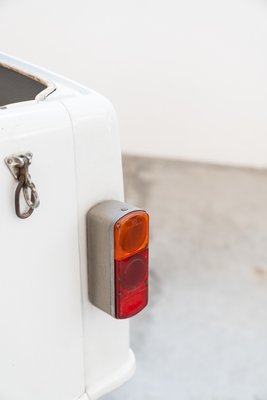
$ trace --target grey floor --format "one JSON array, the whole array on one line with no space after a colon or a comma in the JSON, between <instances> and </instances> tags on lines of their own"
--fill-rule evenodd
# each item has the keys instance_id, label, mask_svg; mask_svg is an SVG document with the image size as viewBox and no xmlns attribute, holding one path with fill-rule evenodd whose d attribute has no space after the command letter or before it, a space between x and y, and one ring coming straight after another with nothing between
<instances>
[{"instance_id":1,"label":"grey floor","mask_svg":"<svg viewBox=\"0 0 267 400\"><path fill-rule=\"evenodd\" d=\"M126 198L128 202L144 207L149 211L151 217L150 274L150 304L146 310L131 320L131 345L137 357L137 370L135 376L128 382L102 399L109 400L173 400L267 400L267 171L257 171L141 158L125 157L124 164Z\"/></svg>"}]
</instances>

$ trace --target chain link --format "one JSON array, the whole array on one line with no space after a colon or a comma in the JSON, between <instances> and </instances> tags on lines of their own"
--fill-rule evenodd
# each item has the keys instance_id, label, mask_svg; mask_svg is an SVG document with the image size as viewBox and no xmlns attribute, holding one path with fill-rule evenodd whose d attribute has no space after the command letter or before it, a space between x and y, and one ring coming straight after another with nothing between
<instances>
[{"instance_id":1,"label":"chain link","mask_svg":"<svg viewBox=\"0 0 267 400\"><path fill-rule=\"evenodd\" d=\"M31 179L31 177L29 173L28 173L26 177L25 184L23 187L23 191L25 200L27 204L30 208L34 210L35 209L40 205L40 202L38 194L35 186Z\"/></svg>"}]
</instances>

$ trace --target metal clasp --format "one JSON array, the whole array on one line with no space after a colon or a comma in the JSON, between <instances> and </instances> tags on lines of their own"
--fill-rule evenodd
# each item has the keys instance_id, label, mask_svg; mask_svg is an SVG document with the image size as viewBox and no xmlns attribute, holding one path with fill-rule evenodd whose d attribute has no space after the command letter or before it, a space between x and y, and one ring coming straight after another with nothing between
<instances>
[{"instance_id":1,"label":"metal clasp","mask_svg":"<svg viewBox=\"0 0 267 400\"><path fill-rule=\"evenodd\" d=\"M40 203L39 197L34 184L31 179L29 172L29 165L31 164L33 155L30 153L23 153L9 156L5 158L5 162L15 179L19 182L15 192L15 208L16 214L19 218L23 219L28 218L39 205ZM24 198L26 203L29 207L27 211L21 213L20 201L21 191L23 191Z\"/></svg>"}]
</instances>

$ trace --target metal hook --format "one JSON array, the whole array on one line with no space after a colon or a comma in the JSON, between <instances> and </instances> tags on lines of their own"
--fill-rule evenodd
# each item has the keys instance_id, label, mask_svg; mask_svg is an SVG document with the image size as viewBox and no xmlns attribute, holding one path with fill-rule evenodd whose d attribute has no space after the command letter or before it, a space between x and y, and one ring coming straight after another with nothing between
<instances>
[{"instance_id":1,"label":"metal hook","mask_svg":"<svg viewBox=\"0 0 267 400\"><path fill-rule=\"evenodd\" d=\"M16 189L15 196L15 208L16 214L19 218L24 219L28 218L33 212L34 210L33 208L29 207L28 211L22 213L20 209L20 196L22 188L23 188L24 191L25 185L25 178L22 174L19 179L19 183Z\"/></svg>"},{"instance_id":2,"label":"metal hook","mask_svg":"<svg viewBox=\"0 0 267 400\"><path fill-rule=\"evenodd\" d=\"M39 197L34 184L32 182L31 184L26 187L25 185L23 188L23 192L25 200L27 204L30 208L34 210L35 209L40 205L40 202ZM30 189L30 193L29 195L29 191Z\"/></svg>"},{"instance_id":3,"label":"metal hook","mask_svg":"<svg viewBox=\"0 0 267 400\"><path fill-rule=\"evenodd\" d=\"M31 163L32 159L32 153L26 153L24 154L14 155L6 158L5 161L8 167L15 178L19 182L15 192L15 208L16 214L19 218L23 219L28 218L39 205L40 204L39 197L34 184L31 179L28 169ZM29 208L27 211L21 213L20 204L21 191L23 191L25 201Z\"/></svg>"}]
</instances>

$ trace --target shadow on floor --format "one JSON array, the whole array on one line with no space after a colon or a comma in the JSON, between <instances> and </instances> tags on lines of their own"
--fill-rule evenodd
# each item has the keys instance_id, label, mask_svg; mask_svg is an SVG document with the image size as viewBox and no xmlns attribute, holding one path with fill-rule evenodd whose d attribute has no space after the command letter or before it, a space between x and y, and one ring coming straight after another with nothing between
<instances>
[{"instance_id":1,"label":"shadow on floor","mask_svg":"<svg viewBox=\"0 0 267 400\"><path fill-rule=\"evenodd\" d=\"M135 376L128 382L102 399L109 400L173 400L267 400L267 394L267 171L258 171L134 157L124 157L124 166L126 201L145 208L150 212L151 222L150 263L151 267L150 282L150 305L145 311L131 320L131 344L137 359L137 370Z\"/></svg>"}]
</instances>

